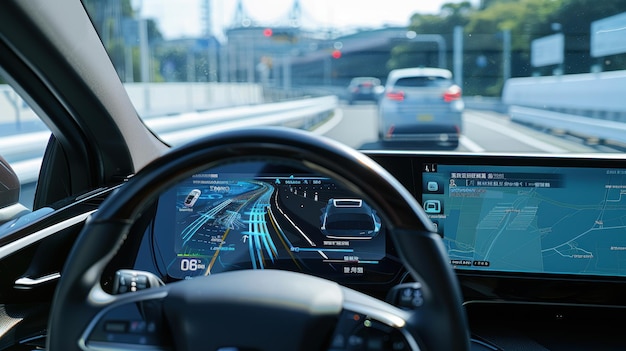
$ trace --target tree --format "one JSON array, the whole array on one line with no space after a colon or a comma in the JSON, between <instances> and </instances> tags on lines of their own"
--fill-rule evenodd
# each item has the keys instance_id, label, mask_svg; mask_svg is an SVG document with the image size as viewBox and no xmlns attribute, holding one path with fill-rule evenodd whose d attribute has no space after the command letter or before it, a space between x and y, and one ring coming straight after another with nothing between
<instances>
[{"instance_id":1,"label":"tree","mask_svg":"<svg viewBox=\"0 0 626 351\"><path fill-rule=\"evenodd\" d=\"M528 76L532 74L532 69L530 63L530 44L533 39L552 33L549 24L553 15L561 5L562 0L520 0L516 1L502 0L494 0L484 9L473 13L465 29L464 65L465 79L464 89L467 94L498 96L504 83L503 78L503 31L509 31L511 38L511 76Z\"/></svg>"}]
</instances>

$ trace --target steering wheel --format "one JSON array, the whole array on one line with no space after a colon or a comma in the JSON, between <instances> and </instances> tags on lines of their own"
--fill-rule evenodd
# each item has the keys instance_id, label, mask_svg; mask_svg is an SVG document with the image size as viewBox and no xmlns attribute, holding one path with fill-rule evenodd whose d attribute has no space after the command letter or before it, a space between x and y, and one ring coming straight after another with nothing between
<instances>
[{"instance_id":1,"label":"steering wheel","mask_svg":"<svg viewBox=\"0 0 626 351\"><path fill-rule=\"evenodd\" d=\"M66 262L54 296L48 328L47 349L53 351L115 349L135 349L214 350L298 350L382 349L391 345L393 350L469 350L469 333L458 282L448 262L441 239L413 196L382 167L366 156L337 142L302 131L287 128L267 127L221 132L172 150L141 170L107 198L85 224ZM333 282L299 273L273 270L251 270L230 272L186 280L127 294L111 295L103 290L100 283L104 269L128 235L138 235L129 230L144 211L158 199L159 194L187 177L210 168L239 160L263 160L268 159L294 164L332 178L373 205L386 224L404 265L420 285L424 304L414 309L401 309Z\"/></svg>"}]
</instances>

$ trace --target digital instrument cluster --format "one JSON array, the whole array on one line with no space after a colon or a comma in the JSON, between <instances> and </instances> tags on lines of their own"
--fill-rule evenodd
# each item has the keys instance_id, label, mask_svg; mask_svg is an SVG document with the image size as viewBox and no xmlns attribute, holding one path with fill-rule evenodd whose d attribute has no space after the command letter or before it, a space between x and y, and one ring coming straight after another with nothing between
<instances>
[{"instance_id":1,"label":"digital instrument cluster","mask_svg":"<svg viewBox=\"0 0 626 351\"><path fill-rule=\"evenodd\" d=\"M340 282L357 283L387 283L394 279L401 270L401 263L392 254L392 246L381 217L372 204L341 187L333 179L290 167L263 162L243 162L215 168L192 176L162 195L158 204L153 245L161 257L168 276L175 279L185 279L228 271L247 269L280 269L307 273Z\"/></svg>"}]
</instances>

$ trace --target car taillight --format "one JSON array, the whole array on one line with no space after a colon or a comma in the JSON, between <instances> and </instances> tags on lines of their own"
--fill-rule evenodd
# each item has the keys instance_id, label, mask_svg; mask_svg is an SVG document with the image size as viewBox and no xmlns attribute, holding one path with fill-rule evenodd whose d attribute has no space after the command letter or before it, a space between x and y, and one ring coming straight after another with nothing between
<instances>
[{"instance_id":1,"label":"car taillight","mask_svg":"<svg viewBox=\"0 0 626 351\"><path fill-rule=\"evenodd\" d=\"M403 91L391 91L386 94L386 98L390 100L397 101L403 101L405 97L405 95Z\"/></svg>"},{"instance_id":2,"label":"car taillight","mask_svg":"<svg viewBox=\"0 0 626 351\"><path fill-rule=\"evenodd\" d=\"M395 125L391 125L387 131L386 136L389 140L392 137L395 129Z\"/></svg>"},{"instance_id":3,"label":"car taillight","mask_svg":"<svg viewBox=\"0 0 626 351\"><path fill-rule=\"evenodd\" d=\"M462 94L461 89L458 85L453 85L444 93L443 98L445 102L450 102L461 99Z\"/></svg>"}]
</instances>

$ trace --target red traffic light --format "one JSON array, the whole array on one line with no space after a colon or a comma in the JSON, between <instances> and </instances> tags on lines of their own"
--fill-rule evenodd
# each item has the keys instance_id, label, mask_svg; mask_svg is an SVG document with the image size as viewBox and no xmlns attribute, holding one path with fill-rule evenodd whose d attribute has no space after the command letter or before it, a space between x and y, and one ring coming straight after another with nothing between
<instances>
[{"instance_id":1,"label":"red traffic light","mask_svg":"<svg viewBox=\"0 0 626 351\"><path fill-rule=\"evenodd\" d=\"M266 37L271 37L273 34L273 30L271 28L267 28L263 30L263 35Z\"/></svg>"},{"instance_id":2,"label":"red traffic light","mask_svg":"<svg viewBox=\"0 0 626 351\"><path fill-rule=\"evenodd\" d=\"M342 54L340 50L333 50L331 54L332 58L337 59L341 58Z\"/></svg>"}]
</instances>

